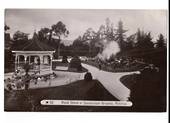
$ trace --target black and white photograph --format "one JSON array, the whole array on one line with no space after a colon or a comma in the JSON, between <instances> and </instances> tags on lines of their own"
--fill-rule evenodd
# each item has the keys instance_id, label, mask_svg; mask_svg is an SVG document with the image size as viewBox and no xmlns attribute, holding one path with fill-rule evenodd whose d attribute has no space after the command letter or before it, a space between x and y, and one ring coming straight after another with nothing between
<instances>
[{"instance_id":1,"label":"black and white photograph","mask_svg":"<svg viewBox=\"0 0 170 123\"><path fill-rule=\"evenodd\" d=\"M167 49L168 35L167 31L168 11L159 9L132 9L134 10L126 9L12 9L9 8L4 11L4 85L4 111L9 112L167 112Z\"/></svg>"}]
</instances>

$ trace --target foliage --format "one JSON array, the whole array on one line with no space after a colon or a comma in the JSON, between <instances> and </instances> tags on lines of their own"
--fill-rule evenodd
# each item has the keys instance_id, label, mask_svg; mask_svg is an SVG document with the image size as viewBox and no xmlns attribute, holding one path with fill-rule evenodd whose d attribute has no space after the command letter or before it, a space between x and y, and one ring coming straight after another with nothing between
<instances>
[{"instance_id":1,"label":"foliage","mask_svg":"<svg viewBox=\"0 0 170 123\"><path fill-rule=\"evenodd\" d=\"M144 33L144 31L140 31L140 29L138 29L137 35L137 39L136 48L141 49L153 49L154 47L154 43L152 41L151 33L150 32L148 33Z\"/></svg>"},{"instance_id":2,"label":"foliage","mask_svg":"<svg viewBox=\"0 0 170 123\"><path fill-rule=\"evenodd\" d=\"M13 41L11 40L10 33L5 32L8 30L10 30L10 27L9 26L5 24L4 29L4 36L5 48L5 52L4 50L5 54L4 58L5 62L4 64L5 66L5 72L13 72L14 70L14 65L13 61L14 57L12 53L11 49L13 45Z\"/></svg>"},{"instance_id":3,"label":"foliage","mask_svg":"<svg viewBox=\"0 0 170 123\"><path fill-rule=\"evenodd\" d=\"M117 29L113 27L113 24L109 18L105 18L105 23L101 25L97 31L90 27L85 31L83 35L77 37L70 46L65 46L65 45L61 43L61 40L68 36L69 32L65 25L62 21L58 21L55 25L54 23L50 28L45 27L40 29L38 32L38 36L39 40L55 48L57 52L54 54L54 58L58 58L59 55L65 56L71 56L75 55L93 57L97 56L97 54L103 52L104 48L109 41L114 41L118 42L120 48L122 53L128 52L135 49L135 50L139 50L141 52L148 49L154 49L154 44L152 40L151 33L142 31L140 29L135 33L129 36L126 36L126 34L127 30L125 30L123 25L123 21L120 20L118 23ZM21 32L22 31L17 31L14 35L13 37L14 41L14 47L27 41L28 41L28 34ZM160 34L157 41L156 45L156 48L166 47L165 39L164 38L162 34ZM8 30L9 29L7 25L5 25L4 29Z\"/></svg>"},{"instance_id":4,"label":"foliage","mask_svg":"<svg viewBox=\"0 0 170 123\"><path fill-rule=\"evenodd\" d=\"M128 37L127 38L126 46L126 50L132 50L135 46L135 35L133 35L135 34L131 35Z\"/></svg>"},{"instance_id":5,"label":"foliage","mask_svg":"<svg viewBox=\"0 0 170 123\"><path fill-rule=\"evenodd\" d=\"M62 63L68 63L67 57L68 59L68 57L64 55L62 59Z\"/></svg>"},{"instance_id":6,"label":"foliage","mask_svg":"<svg viewBox=\"0 0 170 123\"><path fill-rule=\"evenodd\" d=\"M57 36L60 40L62 35L66 36L70 33L69 32L66 27L66 26L63 22L59 21L57 24L53 24L51 27L52 32L54 36Z\"/></svg>"},{"instance_id":7,"label":"foliage","mask_svg":"<svg viewBox=\"0 0 170 123\"><path fill-rule=\"evenodd\" d=\"M124 30L123 27L123 22L120 20L118 23L118 29L116 30L115 39L118 43L120 47L121 51L124 51L126 47L125 38L126 35L124 33L128 31L126 30Z\"/></svg>"},{"instance_id":8,"label":"foliage","mask_svg":"<svg viewBox=\"0 0 170 123\"><path fill-rule=\"evenodd\" d=\"M164 69L163 71L161 70L157 71L153 68L147 68L143 70L139 76L138 74L138 76L135 81L137 81L132 85L131 90L130 101L134 102L133 103L132 110L143 111L147 111L145 110L152 111L160 111L165 110L166 102L166 97L165 99L166 91L166 73Z\"/></svg>"},{"instance_id":9,"label":"foliage","mask_svg":"<svg viewBox=\"0 0 170 123\"><path fill-rule=\"evenodd\" d=\"M14 41L20 41L25 40L23 41L28 40L28 36L29 34L19 31L16 31L13 36Z\"/></svg>"},{"instance_id":10,"label":"foliage","mask_svg":"<svg viewBox=\"0 0 170 123\"><path fill-rule=\"evenodd\" d=\"M9 26L5 24L4 28L5 32L11 28Z\"/></svg>"},{"instance_id":11,"label":"foliage","mask_svg":"<svg viewBox=\"0 0 170 123\"><path fill-rule=\"evenodd\" d=\"M88 48L89 56L93 55L91 54L93 51L96 40L97 33L91 28L88 28L84 34L83 33L82 41L86 43L83 44L88 45Z\"/></svg>"},{"instance_id":12,"label":"foliage","mask_svg":"<svg viewBox=\"0 0 170 123\"><path fill-rule=\"evenodd\" d=\"M57 51L57 55L55 55L56 57L60 56L60 49L61 37L64 36L62 37L67 37L69 33L68 29L67 29L65 24L61 21L57 22L57 23L52 25L51 28L46 28L48 27L41 28L39 32L38 33L39 40L54 47L54 49L55 47Z\"/></svg>"},{"instance_id":13,"label":"foliage","mask_svg":"<svg viewBox=\"0 0 170 123\"><path fill-rule=\"evenodd\" d=\"M29 41L28 38L28 36L29 34L19 31L16 31L13 36L14 43L13 47L18 47L16 46L22 45Z\"/></svg>"},{"instance_id":14,"label":"foliage","mask_svg":"<svg viewBox=\"0 0 170 123\"><path fill-rule=\"evenodd\" d=\"M50 36L50 29L45 27L43 28L41 28L38 32L38 37L40 41L44 42L49 40ZM50 42L45 42L48 43Z\"/></svg>"},{"instance_id":15,"label":"foliage","mask_svg":"<svg viewBox=\"0 0 170 123\"><path fill-rule=\"evenodd\" d=\"M92 79L92 74L89 72L87 72L84 76L84 80L87 81L92 81L93 77Z\"/></svg>"},{"instance_id":16,"label":"foliage","mask_svg":"<svg viewBox=\"0 0 170 123\"><path fill-rule=\"evenodd\" d=\"M156 45L156 48L166 48L166 45L164 37L161 33L158 37Z\"/></svg>"},{"instance_id":17,"label":"foliage","mask_svg":"<svg viewBox=\"0 0 170 123\"><path fill-rule=\"evenodd\" d=\"M81 61L78 56L74 56L71 60L69 64L69 69L73 69L72 68L77 70L78 71L82 71L82 68Z\"/></svg>"},{"instance_id":18,"label":"foliage","mask_svg":"<svg viewBox=\"0 0 170 123\"><path fill-rule=\"evenodd\" d=\"M77 55L84 56L84 55L88 55L89 51L89 44L85 41L83 40L81 36L80 36L76 39L75 39L72 45L72 48L76 56Z\"/></svg>"}]
</instances>

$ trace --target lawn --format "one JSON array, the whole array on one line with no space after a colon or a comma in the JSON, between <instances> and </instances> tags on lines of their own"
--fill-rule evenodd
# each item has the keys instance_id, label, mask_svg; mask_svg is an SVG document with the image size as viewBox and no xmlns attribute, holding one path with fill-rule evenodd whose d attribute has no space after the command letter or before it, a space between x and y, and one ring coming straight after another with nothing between
<instances>
[{"instance_id":1,"label":"lawn","mask_svg":"<svg viewBox=\"0 0 170 123\"><path fill-rule=\"evenodd\" d=\"M113 96L101 85L99 81L96 80L88 81L89 82L82 80L66 85L55 87L47 88L35 89L31 89L27 91L25 90L21 90L9 92L5 90L4 110L7 111L103 111L111 109L107 107L106 106L107 109L100 107L94 107L74 106L44 106L40 105L40 101L44 99L56 99L63 100L61 99L68 100L100 100L117 101L117 99Z\"/></svg>"},{"instance_id":2,"label":"lawn","mask_svg":"<svg viewBox=\"0 0 170 123\"><path fill-rule=\"evenodd\" d=\"M132 110L134 111L147 112L162 112L166 111L166 73L165 68L161 68L158 73L150 73L136 74L126 75L120 78L120 80L125 86L131 90L131 95L129 100L133 102Z\"/></svg>"},{"instance_id":3,"label":"lawn","mask_svg":"<svg viewBox=\"0 0 170 123\"><path fill-rule=\"evenodd\" d=\"M129 89L131 89L134 84L137 83L137 78L141 75L137 74L129 74L131 75L126 75L120 78L120 81Z\"/></svg>"}]
</instances>

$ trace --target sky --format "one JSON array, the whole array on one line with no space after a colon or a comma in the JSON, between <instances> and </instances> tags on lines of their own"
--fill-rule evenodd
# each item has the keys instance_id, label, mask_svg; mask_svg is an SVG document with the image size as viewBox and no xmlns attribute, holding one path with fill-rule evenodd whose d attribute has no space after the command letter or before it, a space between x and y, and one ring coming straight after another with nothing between
<instances>
[{"instance_id":1,"label":"sky","mask_svg":"<svg viewBox=\"0 0 170 123\"><path fill-rule=\"evenodd\" d=\"M9 32L11 33L11 37L17 30L23 31L21 32L29 33L31 38L34 32L39 30L44 27L49 27L50 29L51 25L55 24L59 21L62 21L66 26L70 33L67 38L63 39L65 40L69 40L68 44L70 43L80 35L84 35L82 34L89 28L93 28L97 32L99 28L102 24L106 24L105 23L106 18L109 18L113 25L115 29L119 20L123 20L124 29L127 29L126 35L128 36L136 32L138 28L147 32L151 32L151 34L153 38L153 40L156 40L159 34L162 33L166 38L167 30L167 11L165 10L130 10L120 9L116 10L112 9L6 9L5 12L5 22L10 28Z\"/></svg>"}]
</instances>

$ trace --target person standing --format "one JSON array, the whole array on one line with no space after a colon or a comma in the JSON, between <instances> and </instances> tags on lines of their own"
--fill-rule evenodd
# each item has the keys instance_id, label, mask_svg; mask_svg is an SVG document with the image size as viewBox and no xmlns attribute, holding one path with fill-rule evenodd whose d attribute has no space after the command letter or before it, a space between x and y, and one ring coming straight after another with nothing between
<instances>
[{"instance_id":1,"label":"person standing","mask_svg":"<svg viewBox=\"0 0 170 123\"><path fill-rule=\"evenodd\" d=\"M37 61L38 69L39 75L40 73L40 59L38 57Z\"/></svg>"},{"instance_id":2,"label":"person standing","mask_svg":"<svg viewBox=\"0 0 170 123\"><path fill-rule=\"evenodd\" d=\"M31 78L29 74L27 73L29 72L26 72L24 80L25 86L25 90L28 90L29 88L30 80Z\"/></svg>"}]
</instances>

